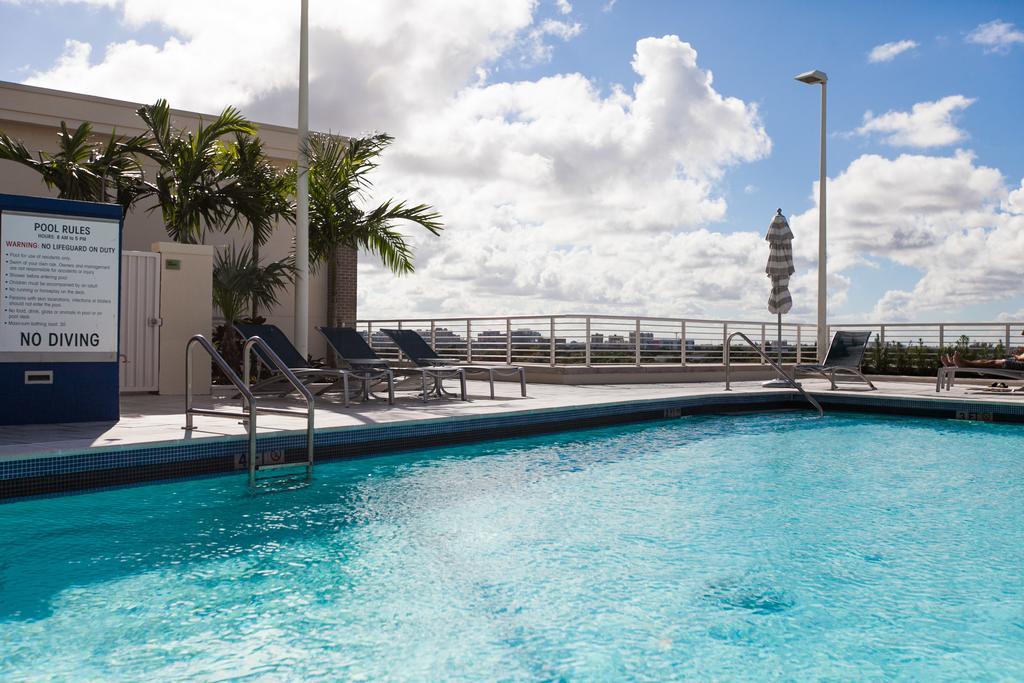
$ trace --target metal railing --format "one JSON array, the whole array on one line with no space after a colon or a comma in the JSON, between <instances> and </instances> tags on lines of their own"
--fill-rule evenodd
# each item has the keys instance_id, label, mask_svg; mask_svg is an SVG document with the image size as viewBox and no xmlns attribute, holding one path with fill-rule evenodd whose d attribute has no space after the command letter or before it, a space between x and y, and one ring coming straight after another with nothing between
<instances>
[{"instance_id":1,"label":"metal railing","mask_svg":"<svg viewBox=\"0 0 1024 683\"><path fill-rule=\"evenodd\" d=\"M762 361L771 366L791 387L795 389L810 403L817 409L819 417L823 417L823 409L819 402L812 396L806 392L798 382L784 371L782 367L762 352L750 338L742 332L733 332L727 338L725 344L725 390L730 392L731 346L732 338L740 337L756 352L761 356Z\"/></svg>"},{"instance_id":2,"label":"metal railing","mask_svg":"<svg viewBox=\"0 0 1024 683\"><path fill-rule=\"evenodd\" d=\"M256 469L269 469L305 464L307 477L311 477L313 460L314 411L314 397L264 342L257 337L250 338L244 347L246 381L242 380L210 342L201 333L191 336L186 345L185 373L186 377L185 410L185 431L194 431L194 415L242 419L247 428L247 452L248 480L251 487L256 486ZM257 400L247 381L250 374L249 356L251 347L257 343L279 370L283 368L286 379L307 401L307 458L306 462L257 466L257 416L259 412L295 416L304 414L290 409L258 405ZM203 348L243 398L241 410L196 408L193 399L193 349L197 344Z\"/></svg>"},{"instance_id":3,"label":"metal railing","mask_svg":"<svg viewBox=\"0 0 1024 683\"><path fill-rule=\"evenodd\" d=\"M731 332L742 331L761 341L761 350L776 354L781 345L783 362L791 364L814 359L817 353L815 325L800 323L784 323L781 344L776 343L776 322L597 315L549 315L545 316L490 316L466 318L379 319L358 321L357 326L378 354L389 359L402 359L399 350L381 329L391 328L416 330L443 356L457 362L559 366L655 365L680 367L723 364L725 340ZM733 362L764 364L761 355L748 350L734 352Z\"/></svg>"},{"instance_id":4,"label":"metal railing","mask_svg":"<svg viewBox=\"0 0 1024 683\"><path fill-rule=\"evenodd\" d=\"M682 318L563 314L563 315L380 319L358 321L357 326L380 356L391 359L402 359L397 348L381 328L416 329L442 356L460 362L558 366L656 365L681 367L724 364L726 340L732 332L743 331L762 353L744 346L731 350L733 364L768 365L761 354L781 355L783 366L816 360L816 327L813 323L783 322L781 340L777 341L776 321L753 321ZM1024 344L1024 337L1019 336L1022 323L991 322L937 323L837 323L830 325L825 338L840 329L860 330L871 329L874 333L865 364L875 373L896 372L905 365L904 352L922 372L932 372L941 354L956 346L973 356L986 357ZM875 368L871 361L876 360L881 367Z\"/></svg>"},{"instance_id":5,"label":"metal railing","mask_svg":"<svg viewBox=\"0 0 1024 683\"><path fill-rule=\"evenodd\" d=\"M834 327L851 330L869 330L873 333L865 358L865 365L878 374L893 371L899 373L914 370L927 371L930 375L940 364L940 355L956 349L971 358L995 358L1010 355L1016 347L1024 346L1024 339L1021 335L1022 323L988 322L944 323L854 323L838 325Z\"/></svg>"}]
</instances>

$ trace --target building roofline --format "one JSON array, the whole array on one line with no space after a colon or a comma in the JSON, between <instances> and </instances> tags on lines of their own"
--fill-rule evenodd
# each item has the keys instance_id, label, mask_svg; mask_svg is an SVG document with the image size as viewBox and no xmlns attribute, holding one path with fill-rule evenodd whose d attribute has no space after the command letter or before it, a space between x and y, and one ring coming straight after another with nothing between
<instances>
[{"instance_id":1,"label":"building roofline","mask_svg":"<svg viewBox=\"0 0 1024 683\"><path fill-rule=\"evenodd\" d=\"M7 122L57 128L61 121L74 122L90 121L97 133L108 134L115 129L127 133L138 133L144 130L136 114L141 103L11 82L0 80L0 128ZM254 121L270 157L293 160L297 157L297 129L292 127ZM212 120L217 114L202 113L183 109L171 108L172 117L183 119L182 123L195 123ZM67 105L73 102L78 105L74 111L68 111Z\"/></svg>"}]
</instances>

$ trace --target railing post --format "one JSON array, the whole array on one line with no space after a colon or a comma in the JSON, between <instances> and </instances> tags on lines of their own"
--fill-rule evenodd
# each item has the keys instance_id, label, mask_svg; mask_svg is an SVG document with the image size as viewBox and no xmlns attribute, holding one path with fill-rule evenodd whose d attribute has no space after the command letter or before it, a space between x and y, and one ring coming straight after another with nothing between
<instances>
[{"instance_id":1,"label":"railing post","mask_svg":"<svg viewBox=\"0 0 1024 683\"><path fill-rule=\"evenodd\" d=\"M589 367L591 363L592 342L591 337L591 319L588 315L585 319L585 365Z\"/></svg>"},{"instance_id":2,"label":"railing post","mask_svg":"<svg viewBox=\"0 0 1024 683\"><path fill-rule=\"evenodd\" d=\"M372 349L373 345L373 327L372 322L367 322L367 343Z\"/></svg>"},{"instance_id":3,"label":"railing post","mask_svg":"<svg viewBox=\"0 0 1024 683\"><path fill-rule=\"evenodd\" d=\"M728 322L723 322L723 351L722 360L723 364L727 364L728 360L728 347L727 349L729 343L728 338L729 333L728 330Z\"/></svg>"},{"instance_id":4,"label":"railing post","mask_svg":"<svg viewBox=\"0 0 1024 683\"><path fill-rule=\"evenodd\" d=\"M436 349L437 344L436 331L436 321L432 320L431 319L430 324L431 346Z\"/></svg>"},{"instance_id":5,"label":"railing post","mask_svg":"<svg viewBox=\"0 0 1024 683\"><path fill-rule=\"evenodd\" d=\"M638 317L635 322L635 365L641 365L641 322Z\"/></svg>"},{"instance_id":6,"label":"railing post","mask_svg":"<svg viewBox=\"0 0 1024 683\"><path fill-rule=\"evenodd\" d=\"M403 354L400 347L398 347L397 352L397 358L400 363L403 359ZM402 329L402 321L397 321L397 329L400 330Z\"/></svg>"},{"instance_id":7,"label":"railing post","mask_svg":"<svg viewBox=\"0 0 1024 683\"><path fill-rule=\"evenodd\" d=\"M945 343L944 337L945 337L944 331L945 325L940 323L938 326L938 354L940 358L943 356Z\"/></svg>"},{"instance_id":8,"label":"railing post","mask_svg":"<svg viewBox=\"0 0 1024 683\"><path fill-rule=\"evenodd\" d=\"M723 363L725 371L725 390L730 392L730 372L731 360L728 336L725 336L723 343Z\"/></svg>"},{"instance_id":9,"label":"railing post","mask_svg":"<svg viewBox=\"0 0 1024 683\"><path fill-rule=\"evenodd\" d=\"M549 363L553 368L556 364L555 328L555 319L553 315L549 319Z\"/></svg>"},{"instance_id":10,"label":"railing post","mask_svg":"<svg viewBox=\"0 0 1024 683\"><path fill-rule=\"evenodd\" d=\"M879 335L881 348L884 349L886 345L885 332L885 325L881 323L880 328Z\"/></svg>"},{"instance_id":11,"label":"railing post","mask_svg":"<svg viewBox=\"0 0 1024 683\"><path fill-rule=\"evenodd\" d=\"M766 340L766 324L762 322L761 327L761 347L762 353L767 353ZM760 359L760 364L763 365L765 364L763 359L764 358ZM778 339L775 343L779 343Z\"/></svg>"},{"instance_id":12,"label":"railing post","mask_svg":"<svg viewBox=\"0 0 1024 683\"><path fill-rule=\"evenodd\" d=\"M466 363L472 363L472 334L471 321L467 318L466 327Z\"/></svg>"},{"instance_id":13,"label":"railing post","mask_svg":"<svg viewBox=\"0 0 1024 683\"><path fill-rule=\"evenodd\" d=\"M511 330L511 319L506 317L506 363L511 365L512 361L512 353Z\"/></svg>"},{"instance_id":14,"label":"railing post","mask_svg":"<svg viewBox=\"0 0 1024 683\"><path fill-rule=\"evenodd\" d=\"M1011 339L1011 326L1008 322L1005 326L1005 344L1004 349L1006 357L1011 355L1010 349Z\"/></svg>"},{"instance_id":15,"label":"railing post","mask_svg":"<svg viewBox=\"0 0 1024 683\"><path fill-rule=\"evenodd\" d=\"M687 349L686 338L686 322L684 319L681 323L680 352L681 362L681 366L686 366L686 353Z\"/></svg>"},{"instance_id":16,"label":"railing post","mask_svg":"<svg viewBox=\"0 0 1024 683\"><path fill-rule=\"evenodd\" d=\"M796 340L797 350L796 363L801 365L802 361L802 344L801 325L798 323L796 326Z\"/></svg>"}]
</instances>

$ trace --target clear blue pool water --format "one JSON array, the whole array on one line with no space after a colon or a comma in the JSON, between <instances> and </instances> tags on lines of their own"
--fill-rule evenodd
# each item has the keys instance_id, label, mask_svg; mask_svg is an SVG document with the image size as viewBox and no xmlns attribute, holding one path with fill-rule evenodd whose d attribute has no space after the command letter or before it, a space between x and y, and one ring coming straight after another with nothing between
<instances>
[{"instance_id":1,"label":"clear blue pool water","mask_svg":"<svg viewBox=\"0 0 1024 683\"><path fill-rule=\"evenodd\" d=\"M252 496L234 475L0 505L0 680L135 680L252 678L398 680L853 679L1024 679L1024 428L1012 426L832 415L820 421L801 413L703 417L405 453L374 459L319 464L312 486Z\"/></svg>"}]
</instances>

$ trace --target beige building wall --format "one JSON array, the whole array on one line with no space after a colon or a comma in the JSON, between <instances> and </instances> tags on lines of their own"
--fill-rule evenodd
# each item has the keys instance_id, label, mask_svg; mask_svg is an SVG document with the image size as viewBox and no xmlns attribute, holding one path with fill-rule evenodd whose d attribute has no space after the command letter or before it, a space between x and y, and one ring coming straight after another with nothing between
<instances>
[{"instance_id":1,"label":"beige building wall","mask_svg":"<svg viewBox=\"0 0 1024 683\"><path fill-rule=\"evenodd\" d=\"M60 121L66 121L70 129L85 121L90 122L97 137L102 139L116 129L119 134L132 135L142 132L143 128L135 112L139 104L79 94L0 82L0 131L23 141L29 150L55 151ZM150 251L152 243L168 241L158 208L151 211L152 202L141 201L125 219L123 246L125 250ZM0 161L0 193L36 196L55 196L56 192L49 191L37 174L13 162ZM270 158L283 167L295 161L297 154L297 135L295 129L267 124L258 124L260 137ZM310 278L310 326L326 325L327 293L326 267ZM280 305L265 314L270 322L277 325L291 337L294 329L294 293L290 288L282 293ZM281 259L290 253L294 228L283 223L268 245L260 251L263 259ZM209 233L206 239L207 244L220 247L232 241L247 242L247 235L239 230L228 234ZM173 110L173 126L181 128L194 128L201 116L192 112ZM326 357L326 347L320 335L311 329L309 333L310 354L317 358ZM354 290L344 298L356 299ZM214 116L206 114L201 117L208 121Z\"/></svg>"}]
</instances>

